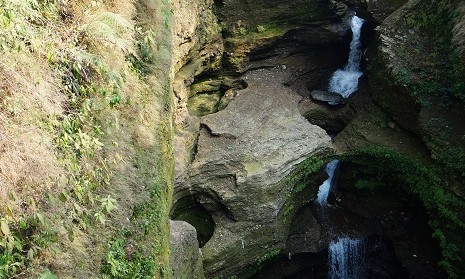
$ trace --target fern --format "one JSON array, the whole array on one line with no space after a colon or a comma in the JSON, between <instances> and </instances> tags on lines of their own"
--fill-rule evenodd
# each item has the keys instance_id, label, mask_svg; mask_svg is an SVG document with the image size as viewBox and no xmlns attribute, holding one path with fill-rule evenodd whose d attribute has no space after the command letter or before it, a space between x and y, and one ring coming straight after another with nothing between
<instances>
[{"instance_id":1,"label":"fern","mask_svg":"<svg viewBox=\"0 0 465 279\"><path fill-rule=\"evenodd\" d=\"M118 48L126 51L131 50L132 46L131 42L131 38L127 38L127 34L134 28L132 24L121 15L109 12L104 12L97 15L91 19L89 23L84 25L83 28L87 35L92 38L97 40L114 46Z\"/></svg>"}]
</instances>

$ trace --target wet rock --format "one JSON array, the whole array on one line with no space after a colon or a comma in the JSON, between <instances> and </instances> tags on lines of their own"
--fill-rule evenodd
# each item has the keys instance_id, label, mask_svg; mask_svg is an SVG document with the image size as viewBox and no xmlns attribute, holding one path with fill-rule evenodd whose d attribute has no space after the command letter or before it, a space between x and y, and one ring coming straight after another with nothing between
<instances>
[{"instance_id":1,"label":"wet rock","mask_svg":"<svg viewBox=\"0 0 465 279\"><path fill-rule=\"evenodd\" d=\"M356 7L360 8L360 13L368 13L378 24L382 22L390 15L398 9L404 4L407 3L407 0L378 0L374 1L366 0L342 0L350 7Z\"/></svg>"},{"instance_id":2,"label":"wet rock","mask_svg":"<svg viewBox=\"0 0 465 279\"><path fill-rule=\"evenodd\" d=\"M326 21L335 17L344 12L344 8L340 5L333 5L330 1L308 0L297 0L293 1L283 0L259 0L251 1L223 0L219 6L218 13L221 20L225 22L228 28L239 27L250 29L254 29L258 25L267 24L270 22L287 23L306 23L318 21Z\"/></svg>"},{"instance_id":3,"label":"wet rock","mask_svg":"<svg viewBox=\"0 0 465 279\"><path fill-rule=\"evenodd\" d=\"M302 44L317 47L327 46L341 43L344 35L347 30L347 26L342 24L338 24L336 25L329 25L315 26L311 28L301 28L289 31L284 37L284 39L292 39Z\"/></svg>"},{"instance_id":4,"label":"wet rock","mask_svg":"<svg viewBox=\"0 0 465 279\"><path fill-rule=\"evenodd\" d=\"M197 82L191 85L190 90L190 96L197 95L195 94L202 93L219 91L223 83L223 81L218 79L208 79L210 80L206 80L198 82Z\"/></svg>"},{"instance_id":5,"label":"wet rock","mask_svg":"<svg viewBox=\"0 0 465 279\"><path fill-rule=\"evenodd\" d=\"M325 102L332 106L346 104L348 100L340 95L340 94L333 92L326 91L320 90L313 90L310 94L312 98L313 99L318 101Z\"/></svg>"},{"instance_id":6,"label":"wet rock","mask_svg":"<svg viewBox=\"0 0 465 279\"><path fill-rule=\"evenodd\" d=\"M304 98L299 104L299 109L302 115L311 123L320 127L324 129L330 133L338 133L342 131L350 122L354 118L356 113L354 109L350 106L329 106L322 103L313 101L309 98Z\"/></svg>"}]
</instances>

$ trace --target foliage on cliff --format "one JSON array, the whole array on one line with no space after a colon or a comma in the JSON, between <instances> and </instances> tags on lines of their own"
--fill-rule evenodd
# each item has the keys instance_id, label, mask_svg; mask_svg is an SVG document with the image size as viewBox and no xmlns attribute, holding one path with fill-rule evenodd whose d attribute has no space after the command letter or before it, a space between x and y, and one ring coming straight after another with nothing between
<instances>
[{"instance_id":1,"label":"foliage on cliff","mask_svg":"<svg viewBox=\"0 0 465 279\"><path fill-rule=\"evenodd\" d=\"M447 190L448 186L443 174L444 170L440 167L428 166L409 156L398 153L390 149L371 146L358 148L346 155L346 161L356 165L362 176L369 179L380 187L388 187L392 192L404 193L421 202L431 218L429 224L433 231L433 236L438 242L442 252L442 260L439 264L447 273L450 278L459 278L463 276L462 262L465 254L459 249L463 244L459 237L465 232L465 222L461 216L461 212L465 206L465 202L461 199Z\"/></svg>"},{"instance_id":2,"label":"foliage on cliff","mask_svg":"<svg viewBox=\"0 0 465 279\"><path fill-rule=\"evenodd\" d=\"M463 121L457 117L462 114L465 108L465 68L463 48L465 44L462 37L465 20L464 5L462 1L452 0L430 0L426 1L410 1L414 4L404 12L393 16L394 20L385 25L384 34L391 38L387 40L392 47L390 62L392 81L397 87L399 91L409 92L411 96L419 106L418 119L419 130L423 139L430 149L434 158L461 174L465 168L465 144L464 140L465 132Z\"/></svg>"},{"instance_id":3,"label":"foliage on cliff","mask_svg":"<svg viewBox=\"0 0 465 279\"><path fill-rule=\"evenodd\" d=\"M451 0L431 0L421 2L416 9L408 13L405 17L405 22L409 28L417 29L420 33L425 34L429 42L418 42L418 48L429 47L426 58L431 67L420 70L419 76L416 81L414 75L412 77L414 84L414 94L423 95L430 95L435 94L441 96L441 100L446 104L456 98L465 101L465 65L460 61L461 42L454 43L454 33L459 31L455 29L462 19L459 7L461 1Z\"/></svg>"},{"instance_id":4,"label":"foliage on cliff","mask_svg":"<svg viewBox=\"0 0 465 279\"><path fill-rule=\"evenodd\" d=\"M464 24L462 1L448 0L428 0L426 1L410 1L408 5L391 16L380 29L382 46L371 66L373 85L378 91L372 90L377 102L388 111L399 124L417 134L422 140L431 153L432 162L430 166L426 166L388 150L365 150L356 152L357 163L366 168L366 172L379 181L398 181L405 191L423 203L431 218L430 224L433 230L433 237L438 241L444 257L440 264L448 274L449 278L463 278L463 248L465 244L461 238L465 230L463 212L464 204L463 199L465 190L463 180L465 165L465 132L463 118L465 94L463 52L463 40L458 39ZM371 163L363 163L359 156L363 154Z\"/></svg>"},{"instance_id":5,"label":"foliage on cliff","mask_svg":"<svg viewBox=\"0 0 465 279\"><path fill-rule=\"evenodd\" d=\"M105 1L0 0L0 50L2 58L0 64L0 158L0 278L25 278L42 274L47 278L82 277L96 278L100 272L104 278L116 278L119 263L114 250L124 248L124 260L143 277L161 276L168 273L168 217L172 170L170 143L171 131L170 124L169 73L161 70L169 67L171 62L169 55L162 55L162 49L170 49L168 26L158 18L163 18L169 24L169 1Z\"/></svg>"}]
</instances>

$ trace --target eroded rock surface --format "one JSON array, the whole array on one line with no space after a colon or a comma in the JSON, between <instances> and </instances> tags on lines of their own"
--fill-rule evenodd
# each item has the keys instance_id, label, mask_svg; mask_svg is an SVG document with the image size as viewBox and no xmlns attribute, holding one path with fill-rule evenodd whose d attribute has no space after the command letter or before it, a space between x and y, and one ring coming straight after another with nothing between
<instances>
[{"instance_id":1,"label":"eroded rock surface","mask_svg":"<svg viewBox=\"0 0 465 279\"><path fill-rule=\"evenodd\" d=\"M209 211L213 212L216 228L213 237L203 248L207 275L231 274L243 274L244 268L256 262L258 257L282 249L286 243L288 222L282 220L283 206L289 198L293 185L285 179L296 166L307 158L323 154L330 149L331 140L324 130L310 123L302 117L298 109L298 103L302 98L291 89L283 85L283 81L288 77L288 72L280 67L254 70L245 74L244 79L249 85L247 89L239 91L238 95L225 110L201 118L202 129L198 141L197 153L187 172L187 180L179 181L176 190L179 194L185 191L191 191Z\"/></svg>"},{"instance_id":2,"label":"eroded rock surface","mask_svg":"<svg viewBox=\"0 0 465 279\"><path fill-rule=\"evenodd\" d=\"M212 10L213 0L195 1L183 0L181 1L175 1L174 25L172 29L174 50L172 57L174 65L173 72L174 77L173 84L173 92L175 96L175 107L173 123L175 128L176 133L173 141L173 145L176 153L175 162L177 171L176 176L184 170L190 161L191 151L195 143L199 128L199 119L188 112L188 100L191 93L189 86L194 82L195 77L205 71L209 71L219 69L221 65L221 60L223 53L223 44L221 35L218 31L218 24L217 19ZM207 105L203 104L204 110L213 110L208 99ZM199 113L202 114L202 108Z\"/></svg>"}]
</instances>

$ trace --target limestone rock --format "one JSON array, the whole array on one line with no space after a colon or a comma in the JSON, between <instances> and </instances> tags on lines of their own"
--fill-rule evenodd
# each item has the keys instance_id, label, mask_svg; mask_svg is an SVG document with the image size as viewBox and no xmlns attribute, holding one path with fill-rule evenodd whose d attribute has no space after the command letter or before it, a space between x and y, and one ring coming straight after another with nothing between
<instances>
[{"instance_id":1,"label":"limestone rock","mask_svg":"<svg viewBox=\"0 0 465 279\"><path fill-rule=\"evenodd\" d=\"M213 0L199 1L181 0L173 2L175 12L171 29L173 49L172 58L174 64L173 71L174 78L173 83L173 93L175 97L175 104L173 120L175 131L175 136L173 141L173 145L176 153L175 160L176 169L178 170L175 175L182 174L190 160L193 148L197 139L200 121L194 116L189 113L187 106L188 100L191 95L190 85L194 82L196 76L205 71L213 71L218 69L221 65L223 54L223 44L221 35L218 31L219 27L217 18L213 12Z\"/></svg>"},{"instance_id":2,"label":"limestone rock","mask_svg":"<svg viewBox=\"0 0 465 279\"><path fill-rule=\"evenodd\" d=\"M221 20L225 21L227 25L238 25L239 21L241 26L249 29L254 28L258 25L273 22L296 23L307 23L331 19L341 12L341 6L337 5L332 5L330 1L308 0L296 0L292 1L284 0L247 0L243 1L231 0L223 0L219 6Z\"/></svg>"},{"instance_id":3,"label":"limestone rock","mask_svg":"<svg viewBox=\"0 0 465 279\"><path fill-rule=\"evenodd\" d=\"M226 91L224 95L221 99L218 108L218 110L222 110L225 108L226 108L230 101L232 101L237 95L237 90L235 89L230 89Z\"/></svg>"},{"instance_id":4,"label":"limestone rock","mask_svg":"<svg viewBox=\"0 0 465 279\"><path fill-rule=\"evenodd\" d=\"M212 213L216 226L212 239L202 249L204 256L204 264L207 276L226 275L237 275L242 278L249 267L264 256L275 253L285 246L291 216L287 216L285 205L289 202L293 185L286 179L297 166L309 157L321 155L330 149L331 140L324 130L308 122L299 112L298 105L301 97L283 84L283 70L279 67L271 69L261 69L247 72L243 78L249 85L222 111L201 118L202 129L198 141L197 153L187 172L187 181L177 181L175 194L188 190Z\"/></svg>"},{"instance_id":5,"label":"limestone rock","mask_svg":"<svg viewBox=\"0 0 465 279\"><path fill-rule=\"evenodd\" d=\"M212 92L219 91L222 85L223 81L218 79L210 79L199 82L197 82L191 85L190 90L190 97L196 94L201 93Z\"/></svg>"},{"instance_id":6,"label":"limestone rock","mask_svg":"<svg viewBox=\"0 0 465 279\"><path fill-rule=\"evenodd\" d=\"M173 270L173 278L184 279L204 279L205 277L203 270L202 257L201 251L200 251L196 235L196 231L194 227L187 223L182 221L174 221L170 220L170 263Z\"/></svg>"}]
</instances>

